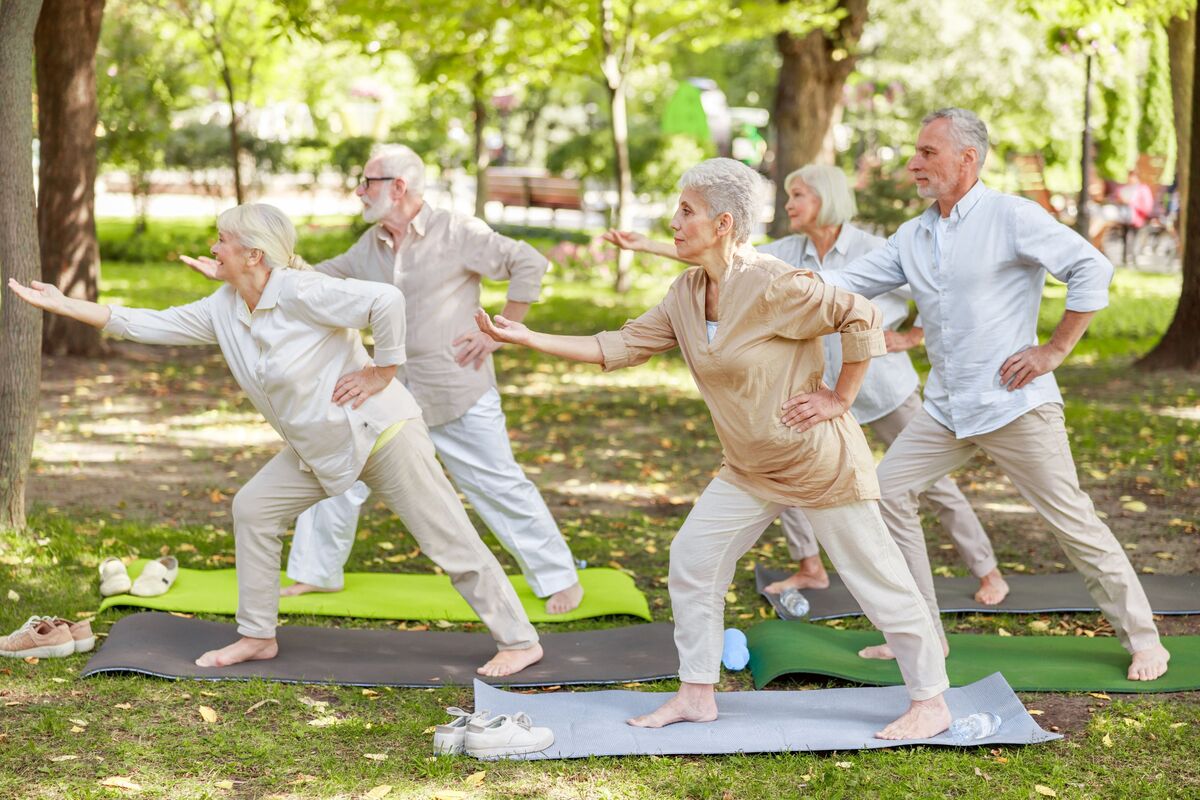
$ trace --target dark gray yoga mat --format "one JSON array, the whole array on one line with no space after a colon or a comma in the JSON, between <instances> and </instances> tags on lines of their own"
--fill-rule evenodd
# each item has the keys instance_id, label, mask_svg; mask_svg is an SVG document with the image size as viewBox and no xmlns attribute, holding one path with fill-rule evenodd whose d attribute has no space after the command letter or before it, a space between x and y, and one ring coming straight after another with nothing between
<instances>
[{"instance_id":1,"label":"dark gray yoga mat","mask_svg":"<svg viewBox=\"0 0 1200 800\"><path fill-rule=\"evenodd\" d=\"M478 677L474 671L495 653L494 641L485 633L350 629L319 627L283 626L277 630L280 652L276 658L220 668L200 668L192 662L203 652L225 646L239 638L233 625L146 611L119 619L82 673L83 677L112 672L132 672L160 677L211 680L262 680L366 686L426 687L469 684ZM545 654L543 660L515 675L487 680L510 687L618 683L666 678L677 676L678 662L671 623L650 623L610 629L540 635Z\"/></svg>"},{"instance_id":2,"label":"dark gray yoga mat","mask_svg":"<svg viewBox=\"0 0 1200 800\"><path fill-rule=\"evenodd\" d=\"M942 612L1007 613L1093 612L1099 610L1088 592L1080 575L1074 572L1049 574L1010 574L1004 576L1010 587L1010 593L1002 604L994 606L979 604L973 596L980 582L974 577L934 577L935 589ZM1200 614L1200 575L1138 575L1154 612L1165 615ZM830 573L830 586L826 589L802 589L811 606L810 621L863 615L862 610L836 573ZM771 604L781 619L793 619L778 602L778 597L764 592L764 586L792 574L787 570L768 569L758 566L755 571L757 589Z\"/></svg>"},{"instance_id":3,"label":"dark gray yoga mat","mask_svg":"<svg viewBox=\"0 0 1200 800\"><path fill-rule=\"evenodd\" d=\"M920 744L971 746L1002 744L1034 744L1062 738L1039 727L999 672L984 679L946 692L946 699L954 719L981 711L999 715L1002 725L993 736L968 742L955 741L945 734L922 740L886 741L873 735L906 710L910 702L904 687L827 689L802 691L721 692L717 696L719 716L713 723L679 723L655 730L630 727L623 720L650 712L671 697L671 693L616 690L530 694L507 693L477 680L474 685L475 709L486 709L492 714L528 713L535 726L550 727L556 740L546 751L517 758L548 759L639 754L652 755L717 754L869 749Z\"/></svg>"}]
</instances>

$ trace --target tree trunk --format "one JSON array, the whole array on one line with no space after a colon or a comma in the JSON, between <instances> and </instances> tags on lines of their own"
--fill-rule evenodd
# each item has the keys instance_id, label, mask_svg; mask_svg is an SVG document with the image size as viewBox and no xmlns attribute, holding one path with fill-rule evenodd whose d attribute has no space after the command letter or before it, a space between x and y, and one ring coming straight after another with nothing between
<instances>
[{"instance_id":1,"label":"tree trunk","mask_svg":"<svg viewBox=\"0 0 1200 800\"><path fill-rule=\"evenodd\" d=\"M487 171L489 164L489 156L484 137L484 128L487 118L486 99L484 95L482 74L477 73L472 83L473 137L474 161L476 177L475 216L484 220L488 195L487 178Z\"/></svg>"},{"instance_id":2,"label":"tree trunk","mask_svg":"<svg viewBox=\"0 0 1200 800\"><path fill-rule=\"evenodd\" d=\"M9 277L26 284L41 277L32 168L32 70L35 29L43 0L3 0L0 4L0 291L2 298L0 310L0 392L0 528L25 528L25 489L37 420L39 385L42 312L16 298L6 286Z\"/></svg>"},{"instance_id":3,"label":"tree trunk","mask_svg":"<svg viewBox=\"0 0 1200 800\"><path fill-rule=\"evenodd\" d=\"M833 31L815 30L800 38L784 31L776 34L776 46L782 58L772 115L776 133L776 154L774 172L776 189L774 221L770 232L775 238L788 234L788 220L784 207L787 201L784 179L793 171L817 159L835 116L835 109L840 105L845 81L855 67L856 59L853 52L861 36L868 14L868 0L839 0L838 6L845 14Z\"/></svg>"},{"instance_id":4,"label":"tree trunk","mask_svg":"<svg viewBox=\"0 0 1200 800\"><path fill-rule=\"evenodd\" d=\"M37 216L41 253L41 280L56 285L66 296L96 302L98 294L99 256L94 214L94 185L96 177L96 131L98 115L96 90L95 57L105 0L45 0L35 32L36 74L38 97L38 132L40 150ZM42 348L49 355L96 356L102 351L100 331L92 326L50 314L44 320Z\"/></svg>"},{"instance_id":5,"label":"tree trunk","mask_svg":"<svg viewBox=\"0 0 1200 800\"><path fill-rule=\"evenodd\" d=\"M1152 351L1139 362L1139 366L1149 369L1165 369L1178 368L1190 370L1200 369L1200 171L1195 163L1188 163L1180 154L1181 176L1186 175L1187 184L1180 183L1181 187L1186 186L1186 227L1181 229L1183 245L1182 268L1183 277L1181 293L1173 320L1167 331ZM1188 159L1200 146L1200 115L1193 111L1190 116ZM1200 74L1200 49L1193 46L1190 55L1192 64L1193 92L1195 75ZM1200 14L1193 14L1188 24L1192 27L1193 45L1197 38L1197 27Z\"/></svg>"},{"instance_id":6,"label":"tree trunk","mask_svg":"<svg viewBox=\"0 0 1200 800\"><path fill-rule=\"evenodd\" d=\"M1092 152L1091 104L1093 80L1093 56L1089 53L1085 58L1085 92L1083 110L1082 152L1081 159L1081 187L1078 199L1078 207L1075 228L1084 239L1091 239L1089 205L1090 201Z\"/></svg>"},{"instance_id":7,"label":"tree trunk","mask_svg":"<svg viewBox=\"0 0 1200 800\"><path fill-rule=\"evenodd\" d=\"M240 165L240 157L241 151L239 131L239 122L236 107L234 80L230 69L222 56L222 79L226 89L229 108L231 117L229 125L231 156L236 201L239 206L244 203L244 191Z\"/></svg>"},{"instance_id":8,"label":"tree trunk","mask_svg":"<svg viewBox=\"0 0 1200 800\"><path fill-rule=\"evenodd\" d=\"M614 169L617 186L617 203L614 225L619 230L630 230L632 221L633 196L631 167L628 144L628 124L625 85L623 80L609 87L610 99L610 124L614 149ZM633 251L619 248L614 285L615 291L622 293L627 292L630 282Z\"/></svg>"},{"instance_id":9,"label":"tree trunk","mask_svg":"<svg viewBox=\"0 0 1200 800\"><path fill-rule=\"evenodd\" d=\"M1185 230L1187 221L1189 175L1191 168L1190 154L1192 141L1191 136L1195 73L1191 58L1197 42L1196 29L1191 19L1175 18L1167 24L1168 43L1177 148L1176 180L1180 191L1180 215L1177 228L1181 233Z\"/></svg>"}]
</instances>

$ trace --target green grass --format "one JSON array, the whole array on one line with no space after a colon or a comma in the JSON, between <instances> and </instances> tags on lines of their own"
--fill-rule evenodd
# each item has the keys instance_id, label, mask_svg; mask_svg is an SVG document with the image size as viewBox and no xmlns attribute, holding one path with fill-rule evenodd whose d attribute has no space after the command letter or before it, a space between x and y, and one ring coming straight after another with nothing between
<instances>
[{"instance_id":1,"label":"green grass","mask_svg":"<svg viewBox=\"0 0 1200 800\"><path fill-rule=\"evenodd\" d=\"M601 758L564 762L483 764L464 758L431 760L427 727L444 720L444 706L471 704L470 689L377 690L256 683L208 683L111 676L79 681L85 657L0 664L0 797L109 798L128 793L99 786L109 776L125 776L144 787L135 797L361 797L374 786L393 785L392 797L432 797L455 790L473 798L1039 797L1034 786L1048 786L1060 797L1179 797L1200 795L1200 695L1118 699L1024 695L1028 707L1047 706L1044 724L1059 720L1049 703L1072 704L1084 718L1066 740L1032 748L970 749L906 748L859 753L659 758ZM88 507L72 500L73 482L55 478L55 492L34 496L30 534L0 533L0 598L11 589L19 598L0 602L0 630L11 630L33 613L86 614L97 607L95 566L108 555L155 556L166 546L190 567L228 566L234 553L226 498L208 493L231 494L273 447L235 444L203 434L254 417L215 351L161 348L151 360L108 359L109 381L101 368L57 362L45 380L61 380L62 368L82 376L58 389L58 405L44 413L39 441L57 438L80 445L75 469L103 480L103 467L86 460L83 446L126 447L129 471L150 454L164 457L162 472L137 478L150 486L114 485L111 501ZM546 495L577 557L628 570L649 598L656 620L671 619L665 579L669 540L720 461L720 448L686 368L675 354L614 375L507 348L498 353L498 366L515 452ZM1118 273L1110 306L1059 374L1082 481L1141 569L1195 571L1200 518L1198 419L1168 411L1196 407L1200 379L1190 374L1143 375L1129 367L1169 322L1179 278ZM582 334L616 326L653 303L666 284L649 276L620 298L599 283L552 280L529 321L541 329ZM108 262L104 265L103 290L106 301L160 307L201 298L215 287L179 264ZM1063 557L1030 517L981 510L1009 571L1056 569ZM426 571L433 567L422 554L396 564L383 559L410 548L402 524L376 508L366 515L348 569ZM726 623L746 627L767 613L753 589L753 563L785 565L787 553L775 528L739 564ZM986 461L976 460L958 478L977 501L1015 502ZM1027 617L978 615L949 620L949 629L1036 635ZM939 572L964 575L935 520L927 517L932 561ZM1046 335L1061 314L1062 287L1050 285L1043 308L1042 331ZM1045 616L1103 635L1107 632L1097 615ZM381 627L374 621L292 617L290 624ZM553 631L633 623L627 618L542 627ZM114 608L93 620L101 634L128 611ZM750 689L748 674L725 674L722 689ZM780 688L834 687L835 681L786 681ZM133 425L169 417L175 420L166 433ZM498 310L504 296L498 287L487 287L485 305ZM308 721L331 713L345 722L317 729ZM1123 498L1145 501L1147 512L1129 511ZM215 724L201 720L201 704L217 711ZM61 469L60 463L43 455L36 469ZM166 435L181 431L196 439L182 445ZM676 687L669 681L641 688L666 692ZM328 703L323 712L301 702L302 698ZM475 788L466 779L479 770L487 773ZM150 402L151 414L125 406ZM514 562L490 542L509 570ZM864 619L831 623L862 628Z\"/></svg>"}]
</instances>

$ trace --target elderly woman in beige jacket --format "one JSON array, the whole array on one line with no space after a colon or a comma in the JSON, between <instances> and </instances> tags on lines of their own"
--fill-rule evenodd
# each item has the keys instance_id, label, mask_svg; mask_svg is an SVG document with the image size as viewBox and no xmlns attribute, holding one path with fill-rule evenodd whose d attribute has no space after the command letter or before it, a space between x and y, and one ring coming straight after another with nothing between
<instances>
[{"instance_id":1,"label":"elderly woman in beige jacket","mask_svg":"<svg viewBox=\"0 0 1200 800\"><path fill-rule=\"evenodd\" d=\"M656 711L628 721L634 726L657 727L681 721L706 722L718 716L714 688L719 678L725 595L739 559L784 508L803 507L815 524L818 538L847 585L895 651L912 703L905 715L881 727L880 738L903 739L930 737L946 729L951 719L942 694L948 686L940 639L902 556L887 531L877 508L878 490L872 456L860 427L848 412L872 358L885 352L879 312L860 296L828 287L812 274L756 252L747 243L762 191L757 174L731 159L711 159L690 169L681 179L679 207L672 221L678 257L696 265L676 279L661 303L621 329L592 336L559 336L535 332L518 323L478 312L479 327L497 339L613 370L642 363L656 354L679 348L711 413L724 454L723 468L702 494L671 545L668 583L675 621L675 639L680 658L681 691ZM821 336L840 332L844 362L835 389L824 387Z\"/></svg>"},{"instance_id":2,"label":"elderly woman in beige jacket","mask_svg":"<svg viewBox=\"0 0 1200 800\"><path fill-rule=\"evenodd\" d=\"M537 635L496 558L478 536L437 461L418 405L393 375L406 358L404 298L399 290L387 284L331 278L311 271L294 252L296 231L285 215L270 205L250 204L229 209L217 219L219 238L203 265L226 283L210 296L190 304L161 311L113 307L65 297L52 285L35 282L30 288L10 280L10 288L26 302L138 342L164 344L217 344L247 397L287 443L238 493L233 502L238 584L238 642L198 657L198 666L217 667L277 656L277 629L281 535L303 509L362 480L404 521L423 551L450 576L452 582L490 630L500 652L477 671L490 677L512 674L541 659ZM374 362L363 347L359 330L370 326L375 338Z\"/></svg>"}]
</instances>

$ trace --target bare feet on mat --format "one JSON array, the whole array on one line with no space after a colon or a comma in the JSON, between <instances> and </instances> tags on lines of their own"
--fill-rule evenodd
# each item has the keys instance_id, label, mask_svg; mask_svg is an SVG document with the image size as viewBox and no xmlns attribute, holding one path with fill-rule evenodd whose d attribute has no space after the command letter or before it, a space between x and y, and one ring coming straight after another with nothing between
<instances>
[{"instance_id":1,"label":"bare feet on mat","mask_svg":"<svg viewBox=\"0 0 1200 800\"><path fill-rule=\"evenodd\" d=\"M882 644L863 648L857 653L860 657L865 659L886 660L894 660L895 656L889 644ZM949 656L949 650L948 641L942 640L943 656Z\"/></svg>"},{"instance_id":2,"label":"bare feet on mat","mask_svg":"<svg viewBox=\"0 0 1200 800\"><path fill-rule=\"evenodd\" d=\"M1170 656L1169 652L1160 644L1150 648L1132 653L1132 660L1127 675L1128 679L1132 681L1148 681L1157 679L1166 673Z\"/></svg>"},{"instance_id":3,"label":"bare feet on mat","mask_svg":"<svg viewBox=\"0 0 1200 800\"><path fill-rule=\"evenodd\" d=\"M268 639L243 637L239 641L218 650L208 651L194 661L195 665L203 667L224 667L247 661L272 659L278 654L278 646L275 638Z\"/></svg>"},{"instance_id":4,"label":"bare feet on mat","mask_svg":"<svg viewBox=\"0 0 1200 800\"><path fill-rule=\"evenodd\" d=\"M924 739L934 736L948 729L951 721L951 715L942 694L928 700L912 701L910 707L903 715L875 734L876 738L895 740Z\"/></svg>"},{"instance_id":5,"label":"bare feet on mat","mask_svg":"<svg viewBox=\"0 0 1200 800\"><path fill-rule=\"evenodd\" d=\"M330 593L334 593L342 591L342 587L336 588L327 588L305 583L298 582L281 588L280 593L281 597L297 596L313 592Z\"/></svg>"},{"instance_id":6,"label":"bare feet on mat","mask_svg":"<svg viewBox=\"0 0 1200 800\"><path fill-rule=\"evenodd\" d=\"M577 580L575 584L552 595L546 600L545 609L548 614L554 615L567 613L577 608L582 600L584 593L583 587Z\"/></svg>"},{"instance_id":7,"label":"bare feet on mat","mask_svg":"<svg viewBox=\"0 0 1200 800\"><path fill-rule=\"evenodd\" d=\"M787 578L771 583L764 587L764 591L769 594L779 594L788 589L827 589L830 583L828 575L819 557L802 559L799 569Z\"/></svg>"},{"instance_id":8,"label":"bare feet on mat","mask_svg":"<svg viewBox=\"0 0 1200 800\"><path fill-rule=\"evenodd\" d=\"M718 715L714 692L710 689L705 693L688 693L683 689L670 700L651 713L626 720L627 724L637 727L650 728L659 728L679 722L709 722L715 720Z\"/></svg>"},{"instance_id":9,"label":"bare feet on mat","mask_svg":"<svg viewBox=\"0 0 1200 800\"><path fill-rule=\"evenodd\" d=\"M1010 588L997 568L980 578L980 587L974 596L976 601L985 605L996 605L1002 602L1008 595Z\"/></svg>"},{"instance_id":10,"label":"bare feet on mat","mask_svg":"<svg viewBox=\"0 0 1200 800\"><path fill-rule=\"evenodd\" d=\"M488 677L501 677L514 674L539 661L543 656L543 650L540 644L535 643L530 648L504 650L500 651L489 661L476 670L478 674Z\"/></svg>"}]
</instances>

